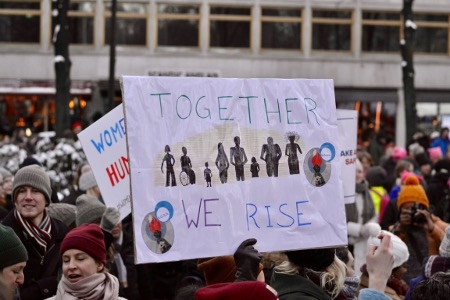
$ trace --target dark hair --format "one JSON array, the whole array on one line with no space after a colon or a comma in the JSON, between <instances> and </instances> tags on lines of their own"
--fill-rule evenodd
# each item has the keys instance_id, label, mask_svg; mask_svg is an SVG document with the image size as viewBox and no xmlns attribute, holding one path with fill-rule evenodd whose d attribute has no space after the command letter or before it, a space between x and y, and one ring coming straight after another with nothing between
<instances>
[{"instance_id":1,"label":"dark hair","mask_svg":"<svg viewBox=\"0 0 450 300\"><path fill-rule=\"evenodd\" d=\"M198 289L202 287L203 286L194 283L193 284L189 284L180 288L176 293L174 298L172 299L175 300L194 300L195 298L195 294Z\"/></svg>"},{"instance_id":2,"label":"dark hair","mask_svg":"<svg viewBox=\"0 0 450 300\"><path fill-rule=\"evenodd\" d=\"M414 300L430 299L437 300L445 300L449 299L450 291L450 273L438 272L431 277L417 284L412 293L411 299Z\"/></svg>"},{"instance_id":3,"label":"dark hair","mask_svg":"<svg viewBox=\"0 0 450 300\"><path fill-rule=\"evenodd\" d=\"M347 246L342 247L336 248L336 256L342 261L346 264L349 262L349 257L348 253L349 251Z\"/></svg>"}]
</instances>

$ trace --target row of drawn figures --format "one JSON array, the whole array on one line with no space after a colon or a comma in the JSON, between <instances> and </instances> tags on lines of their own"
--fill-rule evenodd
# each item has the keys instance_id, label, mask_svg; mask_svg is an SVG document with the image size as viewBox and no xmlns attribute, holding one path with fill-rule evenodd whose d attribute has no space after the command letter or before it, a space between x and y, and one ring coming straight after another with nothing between
<instances>
[{"instance_id":1,"label":"row of drawn figures","mask_svg":"<svg viewBox=\"0 0 450 300\"><path fill-rule=\"evenodd\" d=\"M234 166L237 181L245 181L245 175L244 168L248 161L245 150L240 144L240 136L234 137L234 146L230 148L230 158L229 160L222 143L218 143L215 165L219 173L219 179L222 184L227 183L228 177L228 170L230 165ZM260 159L264 161L266 166L266 172L268 177L278 177L278 173L279 161L283 154L279 145L274 142L272 137L267 137L267 143L262 145L260 155ZM299 155L302 151L298 143L300 136L295 132L288 132L285 137L289 142L286 144L284 153L287 158L290 175L300 174L299 160ZM181 170L179 178L182 185L196 184L196 176L190 158L187 154L187 148L182 146L182 155L180 159L181 165ZM165 186L176 186L176 179L174 167L176 161L171 152L170 145L165 145L165 154L161 163L161 172L164 173L164 163L165 165L165 171L166 179ZM209 163L205 161L203 175L207 187L212 187L212 182L213 172L209 167ZM251 157L250 170L252 177L259 177L260 167L257 161L256 157Z\"/></svg>"}]
</instances>

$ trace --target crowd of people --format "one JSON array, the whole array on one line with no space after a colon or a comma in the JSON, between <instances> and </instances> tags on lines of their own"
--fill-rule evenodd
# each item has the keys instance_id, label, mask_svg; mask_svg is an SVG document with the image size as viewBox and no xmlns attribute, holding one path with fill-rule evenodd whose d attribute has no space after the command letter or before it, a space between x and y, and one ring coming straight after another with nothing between
<instances>
[{"instance_id":1,"label":"crowd of people","mask_svg":"<svg viewBox=\"0 0 450 300\"><path fill-rule=\"evenodd\" d=\"M89 164L83 158L82 150L73 138L66 138L63 145L46 140L40 144L40 151L31 151L28 143L17 145L10 141L2 140L0 146L17 146L21 151L16 165L11 164L12 159L0 161L0 299L153 299L157 300L224 299L395 299L448 299L450 288L450 188L450 158L448 129L444 128L440 134L425 135L421 133L415 135L405 148L396 145L380 134L366 147L359 149L356 161L355 202L345 205L348 237L348 245L343 247L299 250L282 252L259 253L256 239L249 239L242 242L233 255L155 264L135 264L132 220L131 215L121 218L119 211L106 205ZM70 153L70 164L54 163L70 182L63 188L54 179L59 177L49 165L49 152L57 150Z\"/></svg>"}]
</instances>

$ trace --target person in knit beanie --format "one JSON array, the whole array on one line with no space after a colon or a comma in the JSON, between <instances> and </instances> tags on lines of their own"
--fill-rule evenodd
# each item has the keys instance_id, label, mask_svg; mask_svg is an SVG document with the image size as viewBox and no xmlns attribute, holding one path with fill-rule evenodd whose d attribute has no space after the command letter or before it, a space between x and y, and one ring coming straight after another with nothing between
<instances>
[{"instance_id":1,"label":"person in knit beanie","mask_svg":"<svg viewBox=\"0 0 450 300\"><path fill-rule=\"evenodd\" d=\"M43 168L36 165L31 165L22 168L17 171L13 185L12 195L15 207L2 221L3 224L12 228L25 246L29 258L26 266L24 270L25 279L23 284L20 288L20 296L22 300L32 299L33 300L44 299L50 296L56 291L57 283L57 277L60 266L59 253L59 249L61 242L68 230L66 226L60 221L51 217L46 211L46 207L50 202L51 189L49 177Z\"/></svg>"},{"instance_id":2,"label":"person in knit beanie","mask_svg":"<svg viewBox=\"0 0 450 300\"><path fill-rule=\"evenodd\" d=\"M417 177L412 174L405 179L405 182L399 193L397 204L400 213L397 222L389 230L400 237L406 244L409 250L410 256L406 264L408 271L402 278L408 283L411 279L420 275L422 262L425 257L438 254L439 246L444 235L444 230L447 225L438 218L432 215L428 209L429 203L427 196Z\"/></svg>"},{"instance_id":3,"label":"person in knit beanie","mask_svg":"<svg viewBox=\"0 0 450 300\"><path fill-rule=\"evenodd\" d=\"M47 211L51 217L61 221L62 222L66 225L68 229L72 229L77 226L76 225L75 220L76 222L76 207L77 206L66 203L52 203L47 207Z\"/></svg>"},{"instance_id":4,"label":"person in knit beanie","mask_svg":"<svg viewBox=\"0 0 450 300\"><path fill-rule=\"evenodd\" d=\"M52 191L51 187L50 178L42 167L37 165L29 165L18 170L14 178L13 188L12 193L12 198L15 199L20 188L24 186L28 186L33 188L41 192L44 196L46 201L46 205L50 205L50 199Z\"/></svg>"},{"instance_id":5,"label":"person in knit beanie","mask_svg":"<svg viewBox=\"0 0 450 300\"><path fill-rule=\"evenodd\" d=\"M28 258L27 250L26 249L19 238L15 233L14 230L6 226L0 224L0 299L10 300L14 299L14 295L18 292L18 287L24 283L24 277L23 270L26 265Z\"/></svg>"},{"instance_id":6,"label":"person in knit beanie","mask_svg":"<svg viewBox=\"0 0 450 300\"><path fill-rule=\"evenodd\" d=\"M92 171L93 170L89 170L81 174L79 181L79 186L80 190L85 191L86 194L92 196L97 197L100 201L100 202L104 203L101 193L96 180Z\"/></svg>"},{"instance_id":7,"label":"person in knit beanie","mask_svg":"<svg viewBox=\"0 0 450 300\"><path fill-rule=\"evenodd\" d=\"M91 195L83 194L77 198L76 203L76 226L79 226L83 224L92 223L100 225L101 220L103 215L106 210L106 206L101 202L96 197Z\"/></svg>"},{"instance_id":8,"label":"person in knit beanie","mask_svg":"<svg viewBox=\"0 0 450 300\"><path fill-rule=\"evenodd\" d=\"M407 273L407 269L405 264L409 257L409 252L407 247L405 243L397 236L387 231L383 231L383 235L390 235L393 246L394 262L391 269L391 275L387 281L387 285L384 292L390 298L395 300L399 300L403 299L406 294L408 290L408 285L402 278L403 274ZM360 289L364 288L368 288L369 284L369 275L365 264L363 267L363 273L361 277ZM381 241L379 238L379 233L371 236L367 241L368 245L373 245L376 247L380 247Z\"/></svg>"},{"instance_id":9,"label":"person in knit beanie","mask_svg":"<svg viewBox=\"0 0 450 300\"><path fill-rule=\"evenodd\" d=\"M2 202L5 202L4 206L8 211L13 210L14 206L12 198L12 192L14 175L8 170L2 167L0 167L0 173L2 177L3 178L2 183L0 190L0 197L2 200Z\"/></svg>"},{"instance_id":10,"label":"person in knit beanie","mask_svg":"<svg viewBox=\"0 0 450 300\"><path fill-rule=\"evenodd\" d=\"M63 263L62 268L63 275L58 285L58 288L55 296L47 299L109 299L113 300L122 299L119 295L119 283L117 278L107 272L106 266L106 251L103 232L98 224L85 224L71 230L66 236L62 242L60 252Z\"/></svg>"}]
</instances>

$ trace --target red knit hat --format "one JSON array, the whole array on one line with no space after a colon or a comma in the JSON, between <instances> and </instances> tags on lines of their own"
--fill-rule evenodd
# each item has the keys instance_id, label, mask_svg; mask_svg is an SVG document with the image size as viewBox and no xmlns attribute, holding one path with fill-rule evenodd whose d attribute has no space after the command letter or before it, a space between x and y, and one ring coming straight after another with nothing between
<instances>
[{"instance_id":1,"label":"red knit hat","mask_svg":"<svg viewBox=\"0 0 450 300\"><path fill-rule=\"evenodd\" d=\"M96 224L84 224L71 230L66 236L62 242L60 250L61 257L67 250L74 249L80 250L86 253L96 260L100 261L106 264L106 251L104 239L104 235L100 227Z\"/></svg>"},{"instance_id":2,"label":"red knit hat","mask_svg":"<svg viewBox=\"0 0 450 300\"><path fill-rule=\"evenodd\" d=\"M242 282L224 283L211 285L198 289L195 294L195 300L247 300L251 299L266 300L276 300L278 299L276 291L271 287L262 282L256 281L244 281Z\"/></svg>"}]
</instances>

